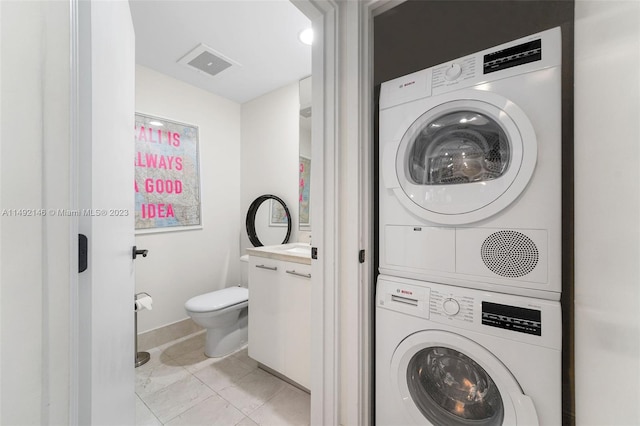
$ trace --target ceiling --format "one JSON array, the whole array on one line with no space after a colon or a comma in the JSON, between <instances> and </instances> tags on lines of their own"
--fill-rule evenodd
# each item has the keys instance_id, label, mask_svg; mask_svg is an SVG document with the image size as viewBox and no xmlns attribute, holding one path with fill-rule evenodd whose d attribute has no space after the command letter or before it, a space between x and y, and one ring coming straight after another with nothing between
<instances>
[{"instance_id":1,"label":"ceiling","mask_svg":"<svg viewBox=\"0 0 640 426\"><path fill-rule=\"evenodd\" d=\"M303 44L298 39L298 33L311 26L310 20L288 0L129 0L136 36L136 63L239 103L243 103L311 74L311 47ZM235 64L213 76L198 71L177 61L202 43Z\"/></svg>"}]
</instances>

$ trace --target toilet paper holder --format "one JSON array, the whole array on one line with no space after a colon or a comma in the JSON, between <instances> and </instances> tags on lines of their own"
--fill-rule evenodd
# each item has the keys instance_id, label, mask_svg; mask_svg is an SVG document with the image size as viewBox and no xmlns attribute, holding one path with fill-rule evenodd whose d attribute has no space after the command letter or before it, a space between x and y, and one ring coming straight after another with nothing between
<instances>
[{"instance_id":1,"label":"toilet paper holder","mask_svg":"<svg viewBox=\"0 0 640 426\"><path fill-rule=\"evenodd\" d=\"M149 352L138 352L138 343L137 320L137 314L139 310L138 299L142 297L147 297L151 300L151 296L146 292L143 292L135 294L134 299L134 334L135 338L134 353L134 362L136 368L146 363L150 360L150 356Z\"/></svg>"},{"instance_id":2,"label":"toilet paper holder","mask_svg":"<svg viewBox=\"0 0 640 426\"><path fill-rule=\"evenodd\" d=\"M134 308L135 312L146 309L151 310L152 308L152 298L148 293L144 292L140 292L135 295Z\"/></svg>"}]
</instances>

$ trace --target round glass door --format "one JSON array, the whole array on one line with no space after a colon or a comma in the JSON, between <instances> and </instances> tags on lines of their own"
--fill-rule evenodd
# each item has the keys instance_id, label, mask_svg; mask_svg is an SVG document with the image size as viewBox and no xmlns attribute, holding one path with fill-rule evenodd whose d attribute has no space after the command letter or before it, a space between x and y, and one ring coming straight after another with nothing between
<instances>
[{"instance_id":1,"label":"round glass door","mask_svg":"<svg viewBox=\"0 0 640 426\"><path fill-rule=\"evenodd\" d=\"M404 339L397 347L391 359L390 372L397 390L396 400L414 421L410 425L493 426L524 424L533 424L538 420L535 412L528 409L532 404L513 403L515 400L522 401L529 399L523 392L519 384L505 365L483 346L458 334L441 330L425 330L413 334Z\"/></svg>"},{"instance_id":2,"label":"round glass door","mask_svg":"<svg viewBox=\"0 0 640 426\"><path fill-rule=\"evenodd\" d=\"M489 181L501 177L509 167L511 154L510 144L507 136L498 122L488 115L472 110L462 110L443 114L425 122L419 122L409 137L407 157L409 176L415 185L450 185Z\"/></svg>"},{"instance_id":3,"label":"round glass door","mask_svg":"<svg viewBox=\"0 0 640 426\"><path fill-rule=\"evenodd\" d=\"M406 129L398 143L394 161L397 184L390 184L400 202L413 213L432 222L444 224L466 224L487 218L505 208L522 193L533 173L537 158L537 141L530 121L518 106L497 94L474 90L433 98L428 109L414 120Z\"/></svg>"},{"instance_id":4,"label":"round glass door","mask_svg":"<svg viewBox=\"0 0 640 426\"><path fill-rule=\"evenodd\" d=\"M501 396L494 381L480 365L462 353L445 347L428 347L417 352L409 361L406 378L409 392L420 412L433 424L459 425L497 426L501 425L504 417L504 408Z\"/></svg>"}]
</instances>

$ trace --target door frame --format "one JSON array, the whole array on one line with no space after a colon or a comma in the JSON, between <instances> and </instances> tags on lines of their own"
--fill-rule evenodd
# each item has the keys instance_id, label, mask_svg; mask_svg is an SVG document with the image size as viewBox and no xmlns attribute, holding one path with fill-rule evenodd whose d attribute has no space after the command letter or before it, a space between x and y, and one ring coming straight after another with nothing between
<instances>
[{"instance_id":1,"label":"door frame","mask_svg":"<svg viewBox=\"0 0 640 426\"><path fill-rule=\"evenodd\" d=\"M339 19L341 30L336 38L342 51L336 52L333 58L338 64L342 98L335 105L336 109L340 108L339 117L341 123L340 140L329 141L338 154L336 160L341 166L340 192L326 193L324 199L331 199L340 209L339 221L334 228L339 230L342 243L341 252L333 258L340 281L325 282L325 287L334 286L333 290L339 297L340 327L334 338L340 342L340 374L342 378L339 414L340 424L374 424L374 418L374 332L375 272L373 268L376 253L374 245L374 198L378 188L374 188L373 150L374 84L373 67L374 17L406 1L402 0L349 0L340 2L343 12ZM364 259L360 255L364 250Z\"/></svg>"},{"instance_id":2,"label":"door frame","mask_svg":"<svg viewBox=\"0 0 640 426\"><path fill-rule=\"evenodd\" d=\"M78 257L79 247L78 239L79 231L79 217L70 217L70 234L69 236L71 265L69 291L70 304L69 327L70 366L69 377L69 425L78 425L80 414L80 361L80 321ZM69 76L70 96L70 151L69 184L70 188L69 209L79 211L79 177L80 161L79 156L80 126L79 61L79 32L79 0L70 0L69 32L70 58Z\"/></svg>"},{"instance_id":3,"label":"door frame","mask_svg":"<svg viewBox=\"0 0 640 426\"><path fill-rule=\"evenodd\" d=\"M312 48L312 155L315 171L311 177L311 187L315 198L323 201L311 204L311 215L314 219L312 239L312 246L318 249L318 258L312 262L311 300L321 301L311 305L311 365L315 367L311 369L311 425L339 424L340 383L338 331L339 323L339 298L337 294L337 257L339 250L335 224L338 220L335 206L337 175L335 152L337 144L337 127L339 112L337 102L338 69L337 58L338 24L339 4L332 0L289 0L311 20L314 36Z\"/></svg>"},{"instance_id":4,"label":"door frame","mask_svg":"<svg viewBox=\"0 0 640 426\"><path fill-rule=\"evenodd\" d=\"M406 0L368 0L350 1L328 0L291 0L312 22L315 36L312 50L313 104L312 146L315 170L323 170L320 175L311 176L315 197L320 194L321 204L312 205L314 224L313 246L320 248L319 258L312 263L312 300L323 301L312 305L312 369L311 384L311 423L315 425L336 424L373 424L373 312L374 288L373 205L374 193L372 136L373 132L373 17Z\"/></svg>"},{"instance_id":5,"label":"door frame","mask_svg":"<svg viewBox=\"0 0 640 426\"><path fill-rule=\"evenodd\" d=\"M311 425L340 424L373 424L373 334L375 283L373 235L373 202L375 190L373 183L373 17L406 1L402 0L290 0L311 20L315 36L312 50L313 100L312 146L315 169L323 171L311 177L314 196L323 202L313 204L314 230L312 245L319 248L319 258L312 263L312 300L322 301L312 305L312 347L311 404Z\"/></svg>"}]
</instances>

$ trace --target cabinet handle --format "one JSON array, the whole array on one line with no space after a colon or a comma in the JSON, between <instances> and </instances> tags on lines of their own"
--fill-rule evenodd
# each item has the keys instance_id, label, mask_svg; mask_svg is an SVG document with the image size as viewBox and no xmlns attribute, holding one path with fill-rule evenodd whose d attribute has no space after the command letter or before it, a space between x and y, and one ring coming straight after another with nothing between
<instances>
[{"instance_id":1,"label":"cabinet handle","mask_svg":"<svg viewBox=\"0 0 640 426\"><path fill-rule=\"evenodd\" d=\"M265 269L275 271L277 270L277 267L272 267L264 265L256 265L257 268Z\"/></svg>"},{"instance_id":2,"label":"cabinet handle","mask_svg":"<svg viewBox=\"0 0 640 426\"><path fill-rule=\"evenodd\" d=\"M297 272L294 270L286 270L286 273L290 274L307 278L311 278L311 273L301 273Z\"/></svg>"}]
</instances>

